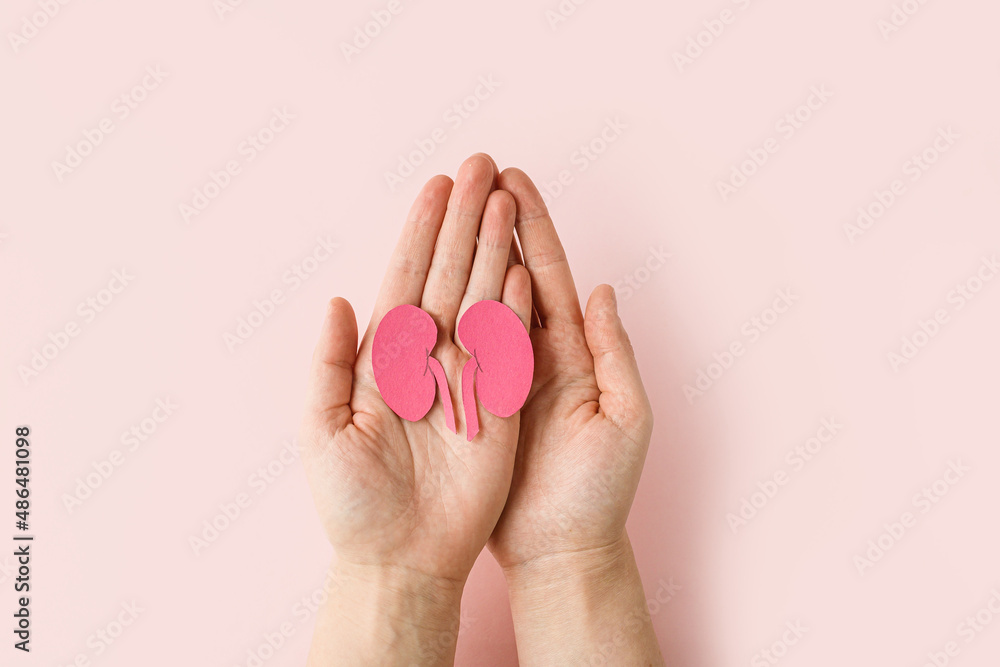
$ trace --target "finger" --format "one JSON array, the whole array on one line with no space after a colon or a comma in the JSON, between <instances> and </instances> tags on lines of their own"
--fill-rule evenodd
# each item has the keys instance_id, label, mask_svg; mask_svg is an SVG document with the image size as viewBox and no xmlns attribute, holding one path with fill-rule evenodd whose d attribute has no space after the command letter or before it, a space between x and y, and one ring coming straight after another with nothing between
<instances>
[{"instance_id":1,"label":"finger","mask_svg":"<svg viewBox=\"0 0 1000 667\"><path fill-rule=\"evenodd\" d=\"M434 247L447 210L447 203L454 184L448 176L438 175L429 180L424 186L412 205L383 279L373 312L359 350L359 357L368 355L377 325L389 310L403 304L420 305L423 290L434 252ZM372 380L370 367L366 364L362 371L362 376L367 382Z\"/></svg>"},{"instance_id":2,"label":"finger","mask_svg":"<svg viewBox=\"0 0 1000 667\"><path fill-rule=\"evenodd\" d=\"M407 304L419 306L434 252L434 248L444 219L453 184L449 177L440 175L429 180L418 195L411 208L381 286L371 321L377 324L388 311L397 306ZM370 327L366 339L374 334Z\"/></svg>"},{"instance_id":3,"label":"finger","mask_svg":"<svg viewBox=\"0 0 1000 667\"><path fill-rule=\"evenodd\" d=\"M523 253L524 264L530 273L535 307L544 327L548 321L562 321L577 325L582 324L583 318L575 285L566 256L544 202L536 187L523 171L511 168L503 171L500 176L500 187L511 193L515 200L517 209L516 229Z\"/></svg>"},{"instance_id":4,"label":"finger","mask_svg":"<svg viewBox=\"0 0 1000 667\"><path fill-rule=\"evenodd\" d=\"M334 435L352 422L352 415L350 406L358 341L358 330L354 312L350 303L341 298L334 298L329 302L319 340L313 354L306 398L305 424L309 430L316 431L322 429Z\"/></svg>"},{"instance_id":5,"label":"finger","mask_svg":"<svg viewBox=\"0 0 1000 667\"><path fill-rule=\"evenodd\" d=\"M473 265L468 284L459 312L459 319L470 306L479 301L486 300L500 300L504 285L513 234L515 217L515 205L512 196L505 191L497 190L490 194L487 201L478 235L478 239Z\"/></svg>"},{"instance_id":6,"label":"finger","mask_svg":"<svg viewBox=\"0 0 1000 667\"><path fill-rule=\"evenodd\" d=\"M508 267L516 264L523 265L523 260L516 235L512 240L508 256Z\"/></svg>"},{"instance_id":7,"label":"finger","mask_svg":"<svg viewBox=\"0 0 1000 667\"><path fill-rule=\"evenodd\" d=\"M429 180L415 199L399 238L381 287L375 310L379 320L389 310L403 304L419 305L432 260L435 245L446 214L448 203L454 184L448 176L440 175Z\"/></svg>"},{"instance_id":8,"label":"finger","mask_svg":"<svg viewBox=\"0 0 1000 667\"><path fill-rule=\"evenodd\" d=\"M516 265L524 266L520 245L515 231L515 235L512 241L508 259L508 267ZM531 311L530 326L528 330L541 327L541 323L536 309L532 307Z\"/></svg>"},{"instance_id":9,"label":"finger","mask_svg":"<svg viewBox=\"0 0 1000 667\"><path fill-rule=\"evenodd\" d=\"M652 424L651 409L639 372L632 346L617 311L617 302L613 288L608 285L600 285L594 290L587 304L585 327L586 340L594 360L594 367L597 383L601 392L600 399L601 410L623 433L640 443L644 433L647 438Z\"/></svg>"},{"instance_id":10,"label":"finger","mask_svg":"<svg viewBox=\"0 0 1000 667\"><path fill-rule=\"evenodd\" d=\"M507 269L502 295L500 300L518 315L527 330L528 330L532 311L531 290L531 281L528 271L521 265L514 265Z\"/></svg>"},{"instance_id":11,"label":"finger","mask_svg":"<svg viewBox=\"0 0 1000 667\"><path fill-rule=\"evenodd\" d=\"M446 215L437 239L420 306L434 318L441 332L450 338L453 334L456 317L466 291L475 253L476 239L484 209L493 180L493 163L481 155L474 155L461 166L448 202Z\"/></svg>"},{"instance_id":12,"label":"finger","mask_svg":"<svg viewBox=\"0 0 1000 667\"><path fill-rule=\"evenodd\" d=\"M490 192L497 190L499 186L499 169L495 160L489 155L485 153L477 153L474 155L484 157L492 164L493 170L493 178L491 184Z\"/></svg>"}]
</instances>

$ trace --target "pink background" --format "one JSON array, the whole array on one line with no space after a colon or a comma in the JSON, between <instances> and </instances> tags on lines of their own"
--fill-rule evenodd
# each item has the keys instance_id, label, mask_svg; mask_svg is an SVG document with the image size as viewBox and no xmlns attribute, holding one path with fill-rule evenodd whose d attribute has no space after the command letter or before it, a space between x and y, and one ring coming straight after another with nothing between
<instances>
[{"instance_id":1,"label":"pink background","mask_svg":"<svg viewBox=\"0 0 1000 667\"><path fill-rule=\"evenodd\" d=\"M269 665L303 664L314 617L301 601L318 589L332 553L317 522L300 462L280 450L297 432L307 365L328 297L350 298L364 324L402 219L422 183L479 150L544 182L571 181L550 203L583 296L603 281L615 284L656 414L655 433L629 526L662 647L670 665L765 665L759 655L796 622L808 629L780 665L921 665L952 641L960 651L949 663L968 667L998 664L1000 615L970 637L965 623L1000 589L998 402L1000 281L975 283L982 261L1000 251L999 5L985 0L927 3L886 39L877 25L894 13L890 0L823 3L771 0L668 3L591 0L551 27L559 2L402 1L389 24L348 62L340 48L387 3L246 2L220 19L211 0L159 3L71 1L15 51L9 40L40 7L35 1L10 0L0 12L3 141L0 163L0 316L3 321L0 411L7 449L0 488L12 488L14 425L32 426L33 652L22 656L5 629L2 664L70 665L81 654L94 665L252 665L254 651ZM483 554L466 589L458 664L515 664L515 648L504 582L491 556ZM178 209L233 159L240 171L204 211L186 223ZM115 129L61 182L51 166L106 118ZM861 572L854 559L907 511L915 518L880 560ZM224 340L275 289L283 300L250 338L231 351ZM726 202L717 189L733 168L766 145L777 149ZM844 426L800 471L785 456L815 434L826 417ZM910 362L894 370L889 356L941 309L945 320ZM276 107L296 116L252 162L239 146L267 125ZM434 152L392 191L384 175L439 128ZM249 505L197 556L189 543L225 507L249 497ZM844 227L899 179L889 211L851 242ZM71 512L63 500L117 449L121 465ZM18 369L74 322L80 329L37 375L22 379ZM179 406L132 452L120 436L153 416L157 398ZM116 102L157 66L168 75L122 120ZM285 275L313 252L321 235L339 246L299 285ZM761 486L775 493L738 532L726 518ZM109 647L94 638L131 602L143 610ZM952 460L969 469L933 503L913 497L945 475ZM0 555L0 613L11 623L13 557ZM447 111L475 93L481 76L497 83L459 125ZM783 120L824 86L833 96L809 111L791 137ZM702 31L703 54L681 69L674 56ZM718 379L691 403L684 394L702 369ZM4 543L13 531L13 494L1 489ZM775 323L766 311L782 289L796 298ZM735 341L745 350L727 369L708 367ZM101 292L122 268L133 277L120 293ZM940 128L958 135L940 156L931 149ZM276 651L258 650L283 625L291 634ZM597 140L609 119L624 125L608 146ZM113 297L90 322L81 301ZM909 160L925 151L937 161L923 172ZM601 154L592 162L577 152L592 141ZM971 279L972 301L952 291ZM763 333L750 318L772 321Z\"/></svg>"}]
</instances>

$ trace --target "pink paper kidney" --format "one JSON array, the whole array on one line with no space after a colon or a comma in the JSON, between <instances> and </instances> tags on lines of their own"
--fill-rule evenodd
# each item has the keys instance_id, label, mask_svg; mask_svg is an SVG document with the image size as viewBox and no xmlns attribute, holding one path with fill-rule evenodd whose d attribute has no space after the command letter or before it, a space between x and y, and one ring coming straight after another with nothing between
<instances>
[{"instance_id":1,"label":"pink paper kidney","mask_svg":"<svg viewBox=\"0 0 1000 667\"><path fill-rule=\"evenodd\" d=\"M457 327L458 338L472 356L463 369L462 380L462 394L466 420L468 440L472 440L479 430L476 397L489 412L499 417L510 417L522 407L530 390L534 367L533 352L528 333L517 314L500 302L487 300L475 303L464 314Z\"/></svg>"},{"instance_id":2,"label":"pink paper kidney","mask_svg":"<svg viewBox=\"0 0 1000 667\"><path fill-rule=\"evenodd\" d=\"M372 353L373 371L376 383L385 403L400 417L409 421L419 421L428 413L434 401L436 384L441 395L448 427L457 433L455 418L446 376L440 362L429 355L437 343L437 327L429 314L414 305L401 305L388 312L381 321L373 338Z\"/></svg>"}]
</instances>

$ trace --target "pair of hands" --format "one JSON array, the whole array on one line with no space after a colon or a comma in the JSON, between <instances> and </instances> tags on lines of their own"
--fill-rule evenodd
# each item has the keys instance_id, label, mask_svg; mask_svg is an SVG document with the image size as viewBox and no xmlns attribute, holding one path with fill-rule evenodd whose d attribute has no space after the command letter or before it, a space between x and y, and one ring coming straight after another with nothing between
<instances>
[{"instance_id":1,"label":"pair of hands","mask_svg":"<svg viewBox=\"0 0 1000 667\"><path fill-rule=\"evenodd\" d=\"M627 610L638 601L646 609L640 583L622 598L622 589L639 583L625 527L651 434L652 415L630 344L619 317L612 287L598 286L582 313L566 256L538 190L524 173L513 168L500 173L491 157L478 153L463 163L454 182L444 175L430 179L414 202L382 285L369 326L359 345L355 314L346 300L331 300L312 364L302 436L304 460L319 514L338 556L330 571L336 587L319 619L311 663L451 664L462 588L483 546L488 546L508 579L522 665L536 660L551 663L552 649L532 618L544 613L552 587L568 586L596 607ZM440 361L453 387L469 355L455 340L455 325L472 303L497 299L512 309L529 331L535 359L533 384L521 414L503 420L480 408L480 433L469 443L460 411L457 435L447 427L440 400L420 422L403 421L383 402L373 378L371 350L375 329L388 310L405 303L418 306L434 317L439 339L431 355ZM624 637L625 646L650 644L647 613L643 630ZM563 640L568 627L598 620L578 617L560 622ZM588 647L580 645L579 656L587 658Z\"/></svg>"}]
</instances>

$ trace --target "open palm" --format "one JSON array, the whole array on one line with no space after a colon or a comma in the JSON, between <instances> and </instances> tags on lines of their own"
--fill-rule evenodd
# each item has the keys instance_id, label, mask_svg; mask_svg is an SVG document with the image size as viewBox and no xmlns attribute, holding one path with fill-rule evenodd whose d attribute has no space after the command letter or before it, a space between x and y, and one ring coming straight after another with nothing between
<instances>
[{"instance_id":1,"label":"open palm","mask_svg":"<svg viewBox=\"0 0 1000 667\"><path fill-rule=\"evenodd\" d=\"M537 321L530 334L536 362L532 389L521 413L520 435L511 489L504 511L489 544L500 565L507 568L552 555L602 549L621 540L650 439L653 416L637 368L631 344L619 318L613 289L606 284L596 288L583 315L565 253L539 192L523 172L511 168L500 175L499 187L512 193L517 205L517 230L525 265L531 276Z\"/></svg>"},{"instance_id":2,"label":"open palm","mask_svg":"<svg viewBox=\"0 0 1000 667\"><path fill-rule=\"evenodd\" d=\"M456 323L468 307L485 298L504 302L527 324L532 310L529 274L521 265L507 266L515 222L515 203L510 194L497 190L496 166L487 156L477 155L464 162L455 181L441 175L429 181L415 201L386 274L368 329L359 345L354 311L344 299L332 299L314 356L302 435L307 472L320 516L340 560L362 565L399 566L435 577L464 580L501 514L511 481L519 424L518 415L503 420L479 409L480 431L472 442L467 441L462 411L455 410L458 434L447 428L440 396L427 416L413 423L400 418L383 402L372 375L371 349L375 328L389 309L409 303L429 312L438 327L438 342L431 355L443 364L453 396L458 396L458 379L469 354L455 340Z\"/></svg>"}]
</instances>

